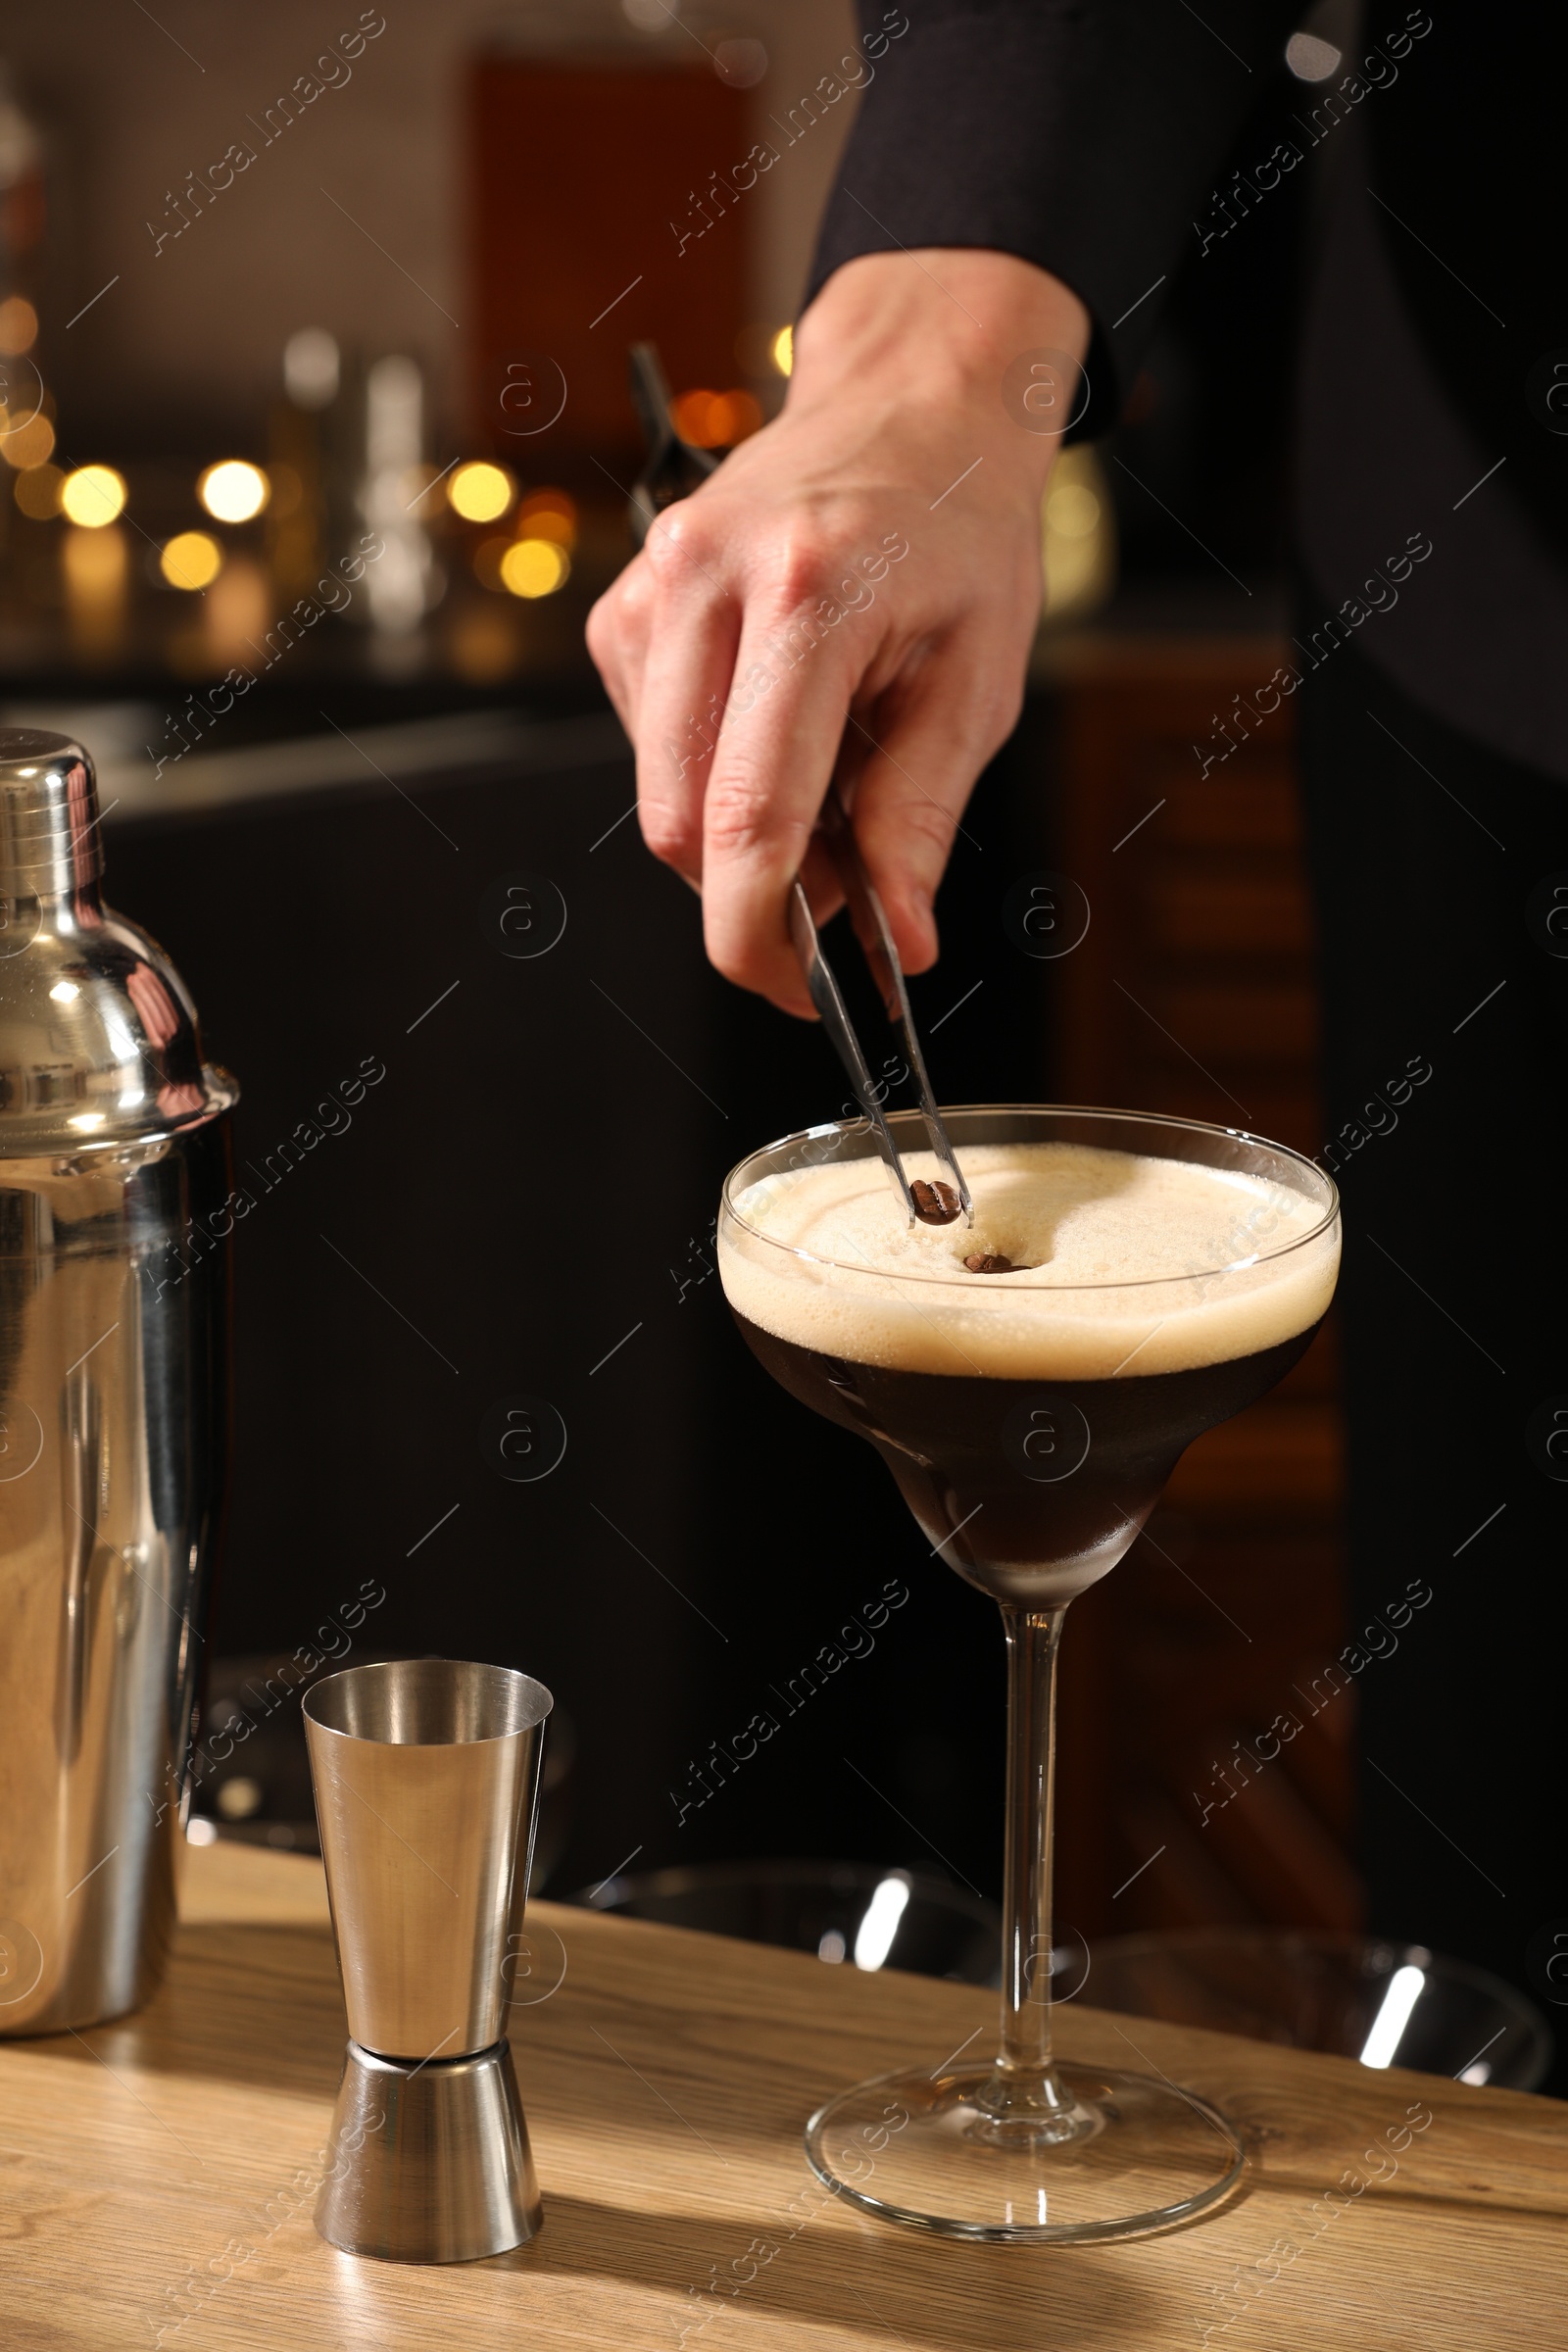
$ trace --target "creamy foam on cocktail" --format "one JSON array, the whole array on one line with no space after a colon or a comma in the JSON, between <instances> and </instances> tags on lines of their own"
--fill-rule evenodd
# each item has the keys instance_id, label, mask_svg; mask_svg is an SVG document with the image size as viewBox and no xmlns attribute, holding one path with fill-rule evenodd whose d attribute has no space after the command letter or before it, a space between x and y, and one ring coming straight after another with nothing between
<instances>
[{"instance_id":1,"label":"creamy foam on cocktail","mask_svg":"<svg viewBox=\"0 0 1568 2352\"><path fill-rule=\"evenodd\" d=\"M734 1196L735 1218L720 1232L719 1270L732 1307L760 1330L809 1350L888 1369L1004 1380L1083 1381L1193 1370L1272 1348L1316 1325L1335 1288L1339 1227L1303 1193L1242 1171L1064 1142L969 1145L961 1155L975 1205L974 1227L911 1225L879 1160L830 1160L770 1175ZM970 1273L964 1258L989 1255L1010 1259L1013 1272ZM906 1155L910 1178L941 1175L930 1153Z\"/></svg>"}]
</instances>

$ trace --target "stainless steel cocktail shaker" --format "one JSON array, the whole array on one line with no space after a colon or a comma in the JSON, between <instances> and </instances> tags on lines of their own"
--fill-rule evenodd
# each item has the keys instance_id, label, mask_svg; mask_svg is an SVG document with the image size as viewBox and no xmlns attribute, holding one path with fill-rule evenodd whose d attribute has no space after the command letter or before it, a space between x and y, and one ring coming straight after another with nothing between
<instances>
[{"instance_id":1,"label":"stainless steel cocktail shaker","mask_svg":"<svg viewBox=\"0 0 1568 2352\"><path fill-rule=\"evenodd\" d=\"M227 1237L233 1224L226 1126L236 1085L203 1060L195 1010L176 972L147 935L103 905L102 839L91 760L79 744L52 733L0 731L0 2034L38 2034L84 2026L136 2007L158 1981L174 1913L174 1872L204 1615L226 1447Z\"/></svg>"}]
</instances>

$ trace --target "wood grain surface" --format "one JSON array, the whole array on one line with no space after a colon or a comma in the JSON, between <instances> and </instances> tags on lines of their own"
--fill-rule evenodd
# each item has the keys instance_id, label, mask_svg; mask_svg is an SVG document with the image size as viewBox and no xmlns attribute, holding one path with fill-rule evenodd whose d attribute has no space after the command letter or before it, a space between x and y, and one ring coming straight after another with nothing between
<instances>
[{"instance_id":1,"label":"wood grain surface","mask_svg":"<svg viewBox=\"0 0 1568 2352\"><path fill-rule=\"evenodd\" d=\"M1217 2218L1153 2240L1080 2249L967 2247L876 2224L813 2187L801 2151L801 2124L825 2092L901 2062L940 2063L994 2013L992 1995L916 1978L826 1968L815 1959L540 1904L530 1914L530 1970L511 2029L545 2203L545 2230L530 2247L486 2263L432 2271L352 2259L318 2240L310 2220L346 2029L318 1865L300 1857L222 1845L188 1852L181 1932L168 1984L143 2014L82 2034L0 2043L0 2340L9 2352L72 2352L173 2344L182 2352L498 2352L514 2346L838 2352L1058 2345L1074 2352L1226 2344L1228 2352L1568 2346L1568 2110L1555 2103L1066 2007L1059 2023L1067 2055L1160 2070L1222 2103L1246 2126L1256 2164L1251 2192ZM1428 2115L1381 2182L1335 2204L1325 2194L1400 2131L1411 2110Z\"/></svg>"}]
</instances>

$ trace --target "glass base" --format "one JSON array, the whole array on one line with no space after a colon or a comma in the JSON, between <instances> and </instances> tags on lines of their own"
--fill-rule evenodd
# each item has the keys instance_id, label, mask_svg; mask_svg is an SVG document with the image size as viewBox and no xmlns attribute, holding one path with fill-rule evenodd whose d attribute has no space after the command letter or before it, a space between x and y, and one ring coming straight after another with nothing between
<instances>
[{"instance_id":1,"label":"glass base","mask_svg":"<svg viewBox=\"0 0 1568 2352\"><path fill-rule=\"evenodd\" d=\"M1000 2242L1064 2242L1138 2235L1167 2229L1215 2207L1237 2191L1248 2167L1237 2128L1205 2100L1153 2078L1117 2070L1059 2064L1030 2092L987 2063L940 2071L906 2070L865 2082L821 2106L806 2128L806 2149L812 2171L835 2192L874 2216L946 2235Z\"/></svg>"}]
</instances>

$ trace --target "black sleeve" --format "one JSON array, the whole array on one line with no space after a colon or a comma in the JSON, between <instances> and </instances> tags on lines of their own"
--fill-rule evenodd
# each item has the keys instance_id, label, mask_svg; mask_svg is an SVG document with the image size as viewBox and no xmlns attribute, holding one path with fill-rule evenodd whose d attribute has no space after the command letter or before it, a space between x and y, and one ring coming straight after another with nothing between
<instances>
[{"instance_id":1,"label":"black sleeve","mask_svg":"<svg viewBox=\"0 0 1568 2352\"><path fill-rule=\"evenodd\" d=\"M1082 298L1092 317L1090 434L1107 428L1131 385L1159 309L1159 292L1195 241L1194 216L1206 209L1217 172L1303 9L1298 0L857 0L869 79L822 227L808 293L851 258L902 248L985 247L1015 254L1059 277Z\"/></svg>"}]
</instances>

